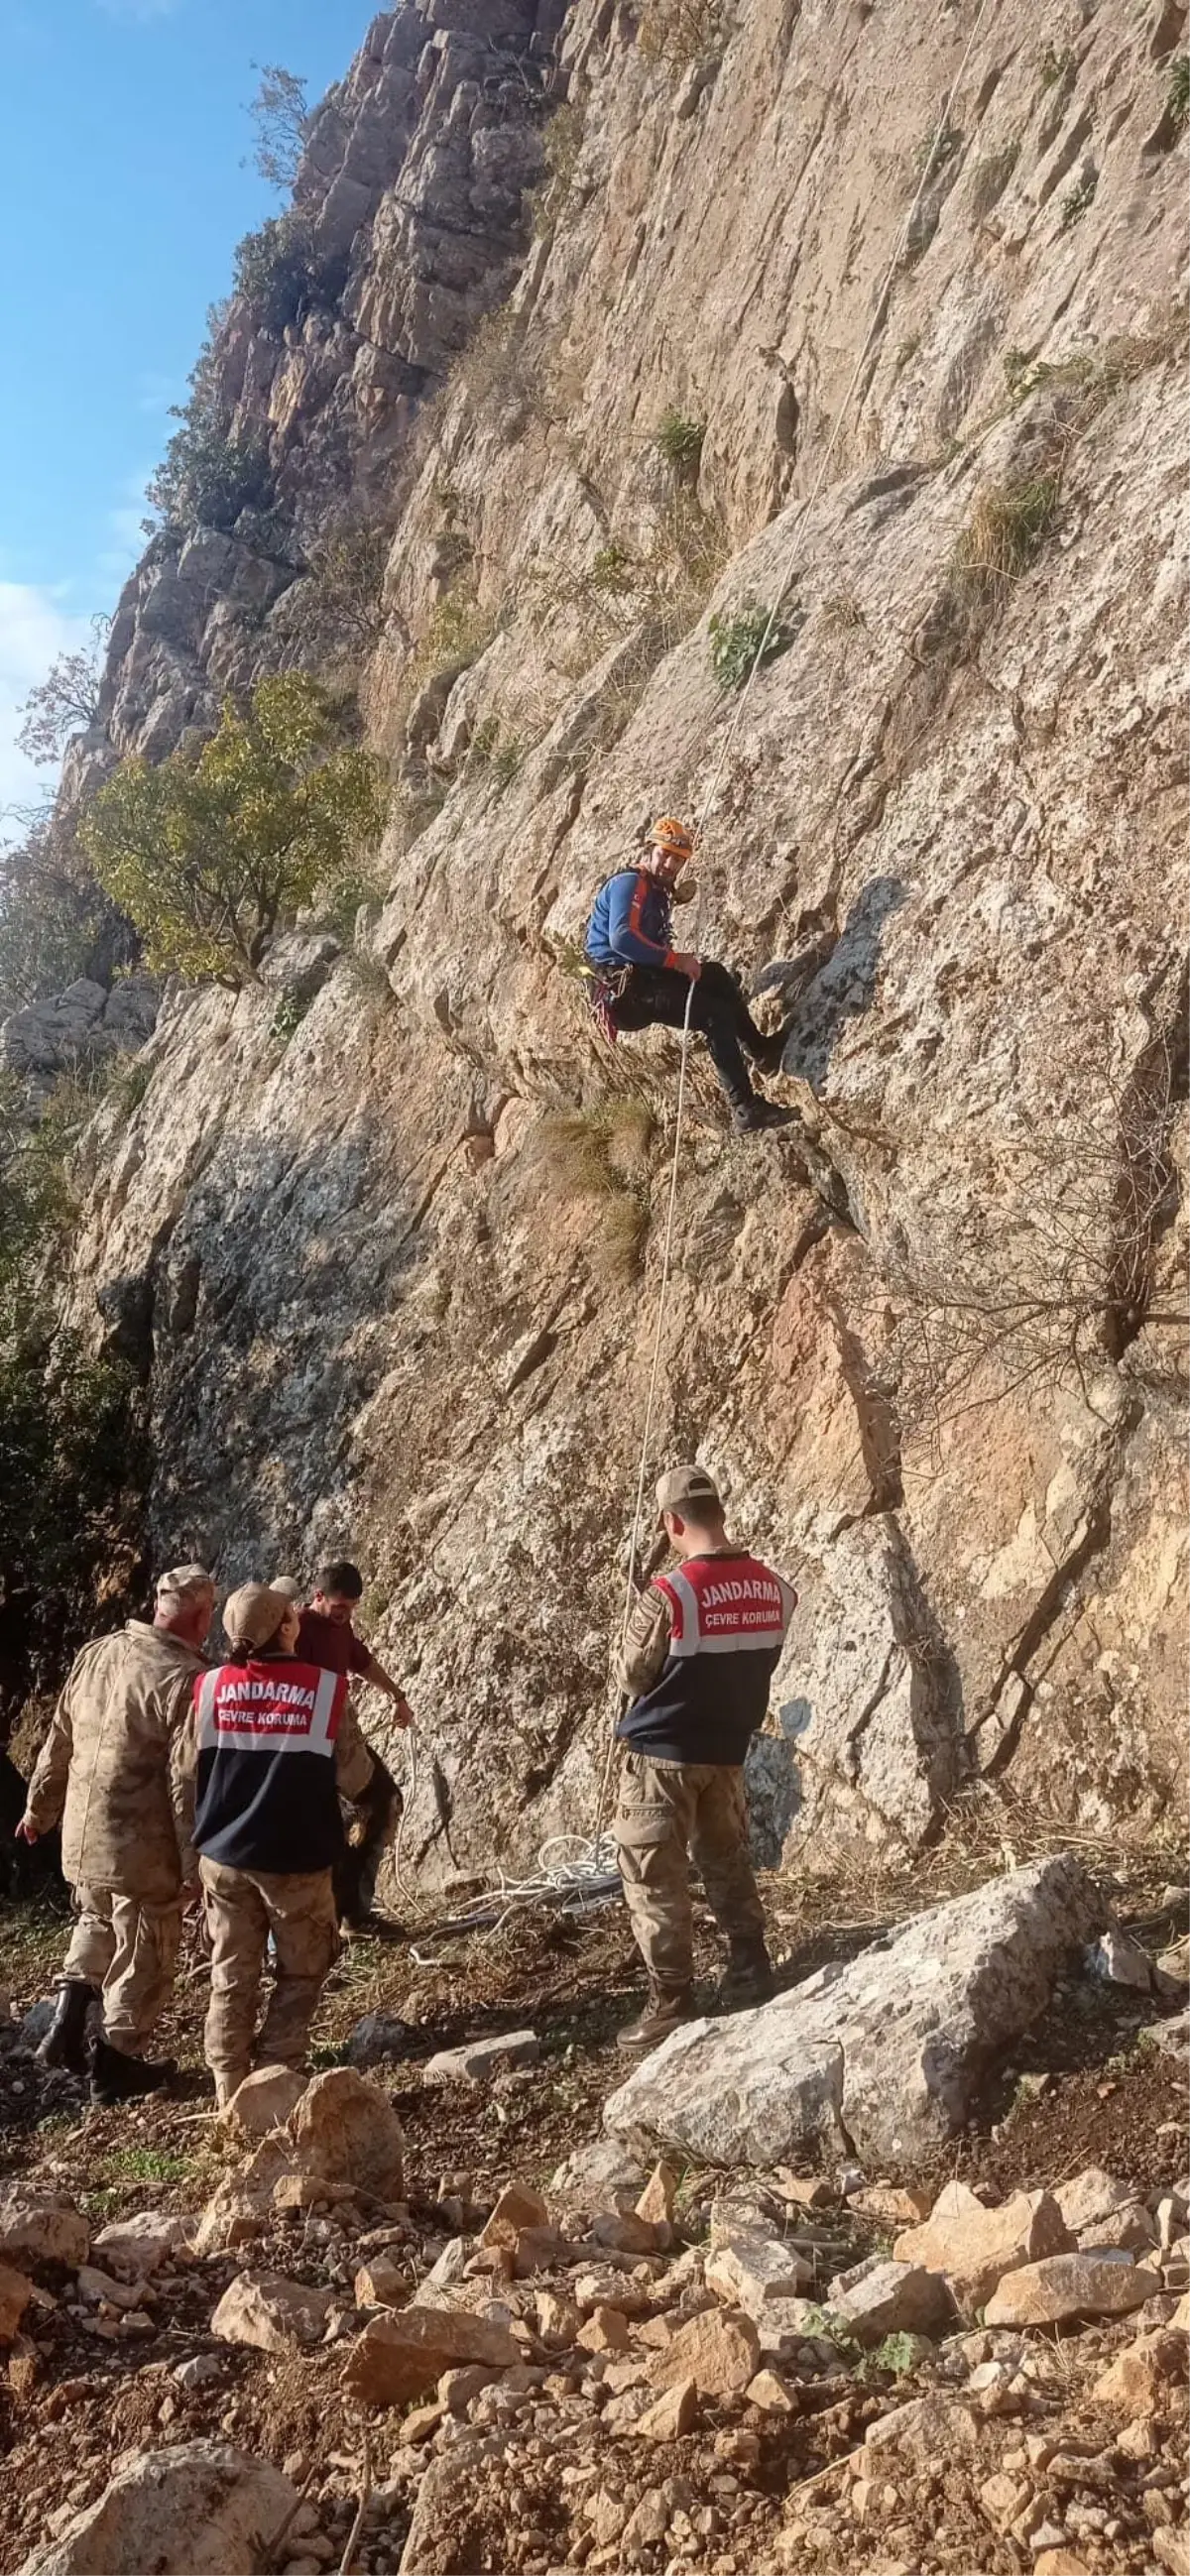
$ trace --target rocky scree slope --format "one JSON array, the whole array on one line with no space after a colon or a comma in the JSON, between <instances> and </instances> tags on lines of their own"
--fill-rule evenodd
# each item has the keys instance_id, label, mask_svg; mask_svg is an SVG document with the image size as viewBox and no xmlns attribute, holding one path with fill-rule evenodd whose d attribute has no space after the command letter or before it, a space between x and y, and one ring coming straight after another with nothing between
<instances>
[{"instance_id":1,"label":"rocky scree slope","mask_svg":"<svg viewBox=\"0 0 1190 2576\"><path fill-rule=\"evenodd\" d=\"M305 928L277 945L261 992L172 992L148 1049L145 1098L93 1123L69 1308L141 1369L159 1461L148 1501L155 1552L207 1555L225 1583L348 1544L370 1571L370 1633L407 1677L427 1745L406 1847L427 1877L529 1854L547 1832L594 1821L618 1583L615 1537L633 1485L655 1293L675 1050L659 1036L606 1054L590 1036L572 966L592 888L656 810L708 811L697 939L745 969L805 958L782 1092L802 1113L789 1143L731 1139L701 1071L683 1160L656 1455L697 1449L727 1481L735 1526L794 1573L803 1598L757 1771L767 1857L916 1850L965 1781L1003 1777L1036 1808L1094 1834L1162 1810L1180 1734L1173 1634L1184 1587L1178 1304L1186 1047L1179 987L1183 413L1173 66L1186 38L1181 7L1071 9L1047 40L1017 0L988 11L940 132L974 9L741 4L685 63L647 43L647 10L410 0L381 18L317 127L297 193L347 272L337 304L270 333L234 304L216 347L235 422L262 434L296 529L323 526L352 495L386 508L394 540L362 701L397 787L377 902L348 942ZM156 756L208 719L222 687L320 650L314 587L248 515L232 528L156 538L120 604L98 739L76 752L71 793L129 749ZM712 672L709 621L776 598L793 566L781 651L736 713ZM874 311L878 325L820 497L803 507ZM666 412L702 431L672 460L656 442ZM879 294L925 167L927 182L887 294Z\"/></svg>"}]
</instances>

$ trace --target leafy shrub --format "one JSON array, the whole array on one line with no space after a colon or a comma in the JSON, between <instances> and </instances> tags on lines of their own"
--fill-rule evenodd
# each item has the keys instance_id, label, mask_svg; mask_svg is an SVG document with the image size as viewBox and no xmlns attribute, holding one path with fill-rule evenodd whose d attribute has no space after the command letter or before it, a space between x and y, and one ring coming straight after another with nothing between
<instances>
[{"instance_id":1,"label":"leafy shrub","mask_svg":"<svg viewBox=\"0 0 1190 2576\"><path fill-rule=\"evenodd\" d=\"M317 251L308 217L303 209L291 208L243 237L235 253L234 292L248 303L262 326L274 334L299 321L310 309L333 309L342 292L349 266L345 257L329 257Z\"/></svg>"},{"instance_id":2,"label":"leafy shrub","mask_svg":"<svg viewBox=\"0 0 1190 2576\"><path fill-rule=\"evenodd\" d=\"M311 899L321 881L339 876L351 854L377 840L385 816L379 767L359 746L347 742L317 685L304 674L290 673L258 682L247 714L227 703L218 731L194 760L178 752L153 769L140 759L126 760L99 794L83 834L100 882L136 923L150 967L196 979L215 977L234 986L254 978L267 940L278 925Z\"/></svg>"},{"instance_id":3,"label":"leafy shrub","mask_svg":"<svg viewBox=\"0 0 1190 2576\"><path fill-rule=\"evenodd\" d=\"M706 423L684 415L671 406L661 417L653 442L677 479L692 482L697 479L706 429Z\"/></svg>"},{"instance_id":4,"label":"leafy shrub","mask_svg":"<svg viewBox=\"0 0 1190 2576\"><path fill-rule=\"evenodd\" d=\"M549 230L556 224L568 197L582 147L584 132L584 117L577 103L564 103L557 108L544 129L543 146L547 174L538 186L529 192L528 200L534 232L539 235Z\"/></svg>"},{"instance_id":5,"label":"leafy shrub","mask_svg":"<svg viewBox=\"0 0 1190 2576\"><path fill-rule=\"evenodd\" d=\"M175 411L182 424L170 439L164 459L146 486L146 497L156 517L145 521L146 534L154 535L158 524L188 532L199 525L230 531L243 509L269 508L275 494L266 447L259 440L234 440L213 414L195 401Z\"/></svg>"},{"instance_id":6,"label":"leafy shrub","mask_svg":"<svg viewBox=\"0 0 1190 2576\"><path fill-rule=\"evenodd\" d=\"M283 996L275 1008L270 1023L269 1034L274 1043L282 1047L287 1047L308 1012L310 1005L310 997L302 998L295 993L288 993Z\"/></svg>"},{"instance_id":7,"label":"leafy shrub","mask_svg":"<svg viewBox=\"0 0 1190 2576\"><path fill-rule=\"evenodd\" d=\"M675 71L710 59L724 50L731 32L734 14L728 0L643 0L638 37L640 52L650 61L663 63Z\"/></svg>"},{"instance_id":8,"label":"leafy shrub","mask_svg":"<svg viewBox=\"0 0 1190 2576\"><path fill-rule=\"evenodd\" d=\"M723 691L740 689L758 663L762 668L787 649L794 637L783 617L758 604L746 604L732 614L714 614L709 621L710 655L715 677Z\"/></svg>"},{"instance_id":9,"label":"leafy shrub","mask_svg":"<svg viewBox=\"0 0 1190 2576\"><path fill-rule=\"evenodd\" d=\"M1059 85L1071 76L1077 67L1077 57L1072 47L1058 48L1050 41L1043 49L1039 58L1038 69L1039 80L1043 89Z\"/></svg>"},{"instance_id":10,"label":"leafy shrub","mask_svg":"<svg viewBox=\"0 0 1190 2576\"><path fill-rule=\"evenodd\" d=\"M1165 103L1165 116L1171 130L1171 138L1177 140L1185 130L1190 117L1190 54L1183 53L1174 57L1168 76Z\"/></svg>"}]
</instances>

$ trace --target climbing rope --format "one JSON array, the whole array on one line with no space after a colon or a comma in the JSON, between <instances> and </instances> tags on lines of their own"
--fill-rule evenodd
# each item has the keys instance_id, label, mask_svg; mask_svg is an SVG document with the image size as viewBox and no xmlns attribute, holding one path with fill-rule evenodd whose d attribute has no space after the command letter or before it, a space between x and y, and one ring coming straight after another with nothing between
<instances>
[{"instance_id":1,"label":"climbing rope","mask_svg":"<svg viewBox=\"0 0 1190 2576\"><path fill-rule=\"evenodd\" d=\"M762 630L695 819L695 843L706 826L752 690L798 571L798 544L806 518L821 496L846 418L886 312L888 300L951 119L951 110L971 64L984 21L997 0L980 0L964 53L936 120L918 184L885 273L866 334L811 482L794 515L786 574ZM614 1892L619 1885L614 1837L605 1829L622 1695L615 1681L593 1835L558 1837L541 1848L536 1873L514 1882L501 1873L493 1889L463 1913L434 1928L441 1936L501 1925L518 1906L539 1901L578 1907ZM679 1074L661 1267L624 1592L617 1661L623 1656L636 1588L636 1573L672 1266L695 983L690 981L681 1033ZM399 1891L413 1896L401 1873L401 1847L405 1820L417 1787L416 1742L411 1738L408 1793L394 1849L393 1872ZM693 919L696 928L703 898L700 881ZM547 1855L562 1848L569 1856L551 1862Z\"/></svg>"},{"instance_id":2,"label":"climbing rope","mask_svg":"<svg viewBox=\"0 0 1190 2576\"><path fill-rule=\"evenodd\" d=\"M704 829L742 721L748 697L763 662L798 569L797 543L807 516L821 495L846 417L886 312L888 300L949 123L953 105L971 62L984 20L996 0L980 0L968 43L936 121L917 187L879 291L865 339L838 408L812 482L795 515L785 579L770 609L694 823L695 844ZM634 1579L640 1535L671 1269L678 1180L683 1132L691 1009L695 986L691 980L681 1036L681 1054L663 1254L642 1437L618 1655L623 1656L635 1590ZM613 1686L614 1709L600 1787L594 1839L598 1845L603 1830L615 1753L620 1692ZM703 896L700 881L693 920L696 926Z\"/></svg>"}]
</instances>

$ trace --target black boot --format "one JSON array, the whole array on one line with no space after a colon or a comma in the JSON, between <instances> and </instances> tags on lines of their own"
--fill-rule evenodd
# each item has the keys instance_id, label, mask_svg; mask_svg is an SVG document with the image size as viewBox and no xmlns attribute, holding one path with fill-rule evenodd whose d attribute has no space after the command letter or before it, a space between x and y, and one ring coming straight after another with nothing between
<instances>
[{"instance_id":1,"label":"black boot","mask_svg":"<svg viewBox=\"0 0 1190 2576\"><path fill-rule=\"evenodd\" d=\"M753 1132L782 1128L796 1122L796 1114L794 1110L753 1095L749 1101L737 1103L733 1109L733 1123L739 1132Z\"/></svg>"},{"instance_id":2,"label":"black boot","mask_svg":"<svg viewBox=\"0 0 1190 2576\"><path fill-rule=\"evenodd\" d=\"M85 2043L86 2017L91 2004L99 2001L98 1990L87 1981L67 1978L59 1983L54 2019L35 2052L38 2062L48 2068L65 2070L78 2075L86 2075L88 2064Z\"/></svg>"},{"instance_id":3,"label":"black boot","mask_svg":"<svg viewBox=\"0 0 1190 2576\"><path fill-rule=\"evenodd\" d=\"M718 1989L718 2002L727 2012L757 2006L771 1999L776 1991L773 1968L763 1939L732 1946L727 1969Z\"/></svg>"},{"instance_id":4,"label":"black boot","mask_svg":"<svg viewBox=\"0 0 1190 2576\"><path fill-rule=\"evenodd\" d=\"M120 2050L100 2035L95 2041L91 2067L91 2097L96 2103L111 2106L163 2090L177 2073L176 2060L152 2061L135 2058Z\"/></svg>"}]
</instances>

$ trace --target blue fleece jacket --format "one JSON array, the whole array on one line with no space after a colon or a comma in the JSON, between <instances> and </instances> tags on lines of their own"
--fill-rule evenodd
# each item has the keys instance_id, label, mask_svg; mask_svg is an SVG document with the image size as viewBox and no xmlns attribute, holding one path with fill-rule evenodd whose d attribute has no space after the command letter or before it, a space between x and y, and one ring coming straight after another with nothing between
<instances>
[{"instance_id":1,"label":"blue fleece jacket","mask_svg":"<svg viewBox=\"0 0 1190 2576\"><path fill-rule=\"evenodd\" d=\"M598 966L619 967L630 964L673 967L671 899L662 881L645 868L627 868L610 877L598 892L588 926L585 945L587 958Z\"/></svg>"}]
</instances>

